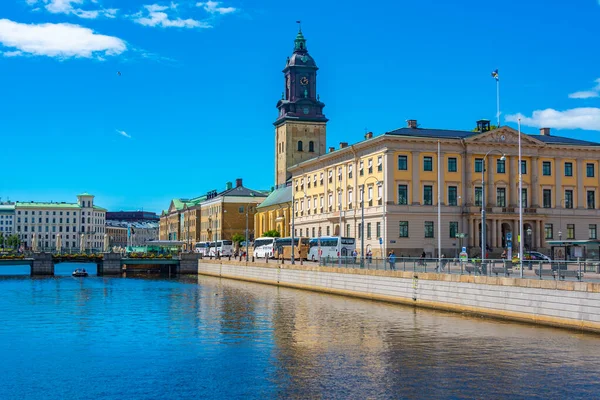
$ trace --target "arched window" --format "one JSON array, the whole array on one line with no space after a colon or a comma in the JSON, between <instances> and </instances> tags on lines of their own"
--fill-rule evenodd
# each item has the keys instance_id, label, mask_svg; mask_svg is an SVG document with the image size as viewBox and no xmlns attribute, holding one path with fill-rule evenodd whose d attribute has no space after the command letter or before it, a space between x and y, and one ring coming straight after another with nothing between
<instances>
[{"instance_id":1,"label":"arched window","mask_svg":"<svg viewBox=\"0 0 600 400\"><path fill-rule=\"evenodd\" d=\"M303 143L302 141L298 141L297 150L299 151L303 151Z\"/></svg>"},{"instance_id":2,"label":"arched window","mask_svg":"<svg viewBox=\"0 0 600 400\"><path fill-rule=\"evenodd\" d=\"M314 152L314 143L315 142L311 141L309 143L309 152Z\"/></svg>"}]
</instances>

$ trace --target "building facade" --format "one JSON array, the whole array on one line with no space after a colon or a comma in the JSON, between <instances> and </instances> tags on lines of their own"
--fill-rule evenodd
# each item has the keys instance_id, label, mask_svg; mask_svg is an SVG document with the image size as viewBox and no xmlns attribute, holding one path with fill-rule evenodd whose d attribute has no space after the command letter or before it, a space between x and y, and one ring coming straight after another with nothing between
<instances>
[{"instance_id":1,"label":"building facade","mask_svg":"<svg viewBox=\"0 0 600 400\"><path fill-rule=\"evenodd\" d=\"M507 244L507 233L512 234L514 244L518 234L519 204L518 133L508 126L489 131L489 121L478 121L479 131L455 131L418 128L415 120L409 120L409 126L374 137L367 135L365 140L350 146L345 143L321 157L292 166L296 235L312 237L321 234L343 235L359 238L359 248L363 237L361 194L364 190L364 233L365 251L371 249L375 256L394 250L396 255L417 256L424 252L430 256L437 256L437 238L441 234L443 255L455 256L462 245L469 247L474 255L481 244L481 207L486 207L486 240L493 253L500 253ZM600 144L550 135L549 128L543 128L538 136L522 134L522 199L524 210L524 242L526 248L548 250L546 239L597 239L597 223L600 213L597 201L600 183L598 172L600 156ZM441 232L439 232L437 218L438 204L441 208ZM485 185L485 202L483 201L482 172ZM438 142L441 150L441 161L438 161ZM438 203L438 184L441 189ZM466 238L457 238L462 232Z\"/></svg>"},{"instance_id":2,"label":"building facade","mask_svg":"<svg viewBox=\"0 0 600 400\"><path fill-rule=\"evenodd\" d=\"M267 196L266 192L254 190L244 187L242 179L236 179L235 188L231 182L227 182L225 190L219 193L214 189L205 195L191 199L173 199L168 210L163 211L160 219L159 230L160 240L176 240L185 242L184 249L192 249L195 243L200 241L231 240L235 233L244 235L246 227L246 214L248 214L248 228L250 233L254 232L254 215L256 211L256 206L264 200Z\"/></svg>"},{"instance_id":3,"label":"building facade","mask_svg":"<svg viewBox=\"0 0 600 400\"><path fill-rule=\"evenodd\" d=\"M7 237L14 234L14 225L15 207L15 203L0 203L0 235L6 240Z\"/></svg>"},{"instance_id":4,"label":"building facade","mask_svg":"<svg viewBox=\"0 0 600 400\"><path fill-rule=\"evenodd\" d=\"M94 204L94 196L85 192L77 196L77 203L55 202L15 202L15 220L14 225L15 231L26 248L32 248L32 241L35 237L37 250L51 249L55 249L57 244L57 236L60 236L61 248L68 249L80 249L81 245L88 249L102 250L104 245L105 223L106 209Z\"/></svg>"},{"instance_id":5,"label":"building facade","mask_svg":"<svg viewBox=\"0 0 600 400\"><path fill-rule=\"evenodd\" d=\"M109 248L118 247L125 248L128 244L127 227L120 224L115 221L111 221L107 220L106 227L106 232L109 238Z\"/></svg>"},{"instance_id":6,"label":"building facade","mask_svg":"<svg viewBox=\"0 0 600 400\"><path fill-rule=\"evenodd\" d=\"M110 247L119 246L119 247L134 246L144 246L150 244L150 242L155 241L159 239L159 222L135 222L123 221L107 220L106 223L109 239Z\"/></svg>"},{"instance_id":7,"label":"building facade","mask_svg":"<svg viewBox=\"0 0 600 400\"><path fill-rule=\"evenodd\" d=\"M126 211L106 212L106 220L118 221L137 222L159 222L159 216L155 212L143 211Z\"/></svg>"}]
</instances>

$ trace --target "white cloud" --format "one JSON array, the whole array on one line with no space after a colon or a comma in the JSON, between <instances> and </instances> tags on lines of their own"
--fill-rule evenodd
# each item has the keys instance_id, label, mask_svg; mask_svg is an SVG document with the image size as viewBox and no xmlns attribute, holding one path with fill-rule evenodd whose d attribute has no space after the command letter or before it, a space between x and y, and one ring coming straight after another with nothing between
<instances>
[{"instance_id":1,"label":"white cloud","mask_svg":"<svg viewBox=\"0 0 600 400\"><path fill-rule=\"evenodd\" d=\"M15 57L23 55L24 54L20 51L6 51L8 52L4 52L1 54L5 57Z\"/></svg>"},{"instance_id":2,"label":"white cloud","mask_svg":"<svg viewBox=\"0 0 600 400\"><path fill-rule=\"evenodd\" d=\"M5 47L12 48L23 53L18 55L30 54L34 55L64 58L77 57L83 57L87 58L119 55L127 50L127 46L124 41L116 37L97 34L90 29L76 25L64 23L26 24L16 22L6 19L0 19L0 44ZM10 51L15 56L16 52Z\"/></svg>"},{"instance_id":3,"label":"white cloud","mask_svg":"<svg viewBox=\"0 0 600 400\"><path fill-rule=\"evenodd\" d=\"M196 6L201 7L203 7L206 12L213 14L220 14L222 15L231 13L236 11L236 8L232 7L220 7L218 6L222 3L214 1L210 0L206 2L200 2L196 3Z\"/></svg>"},{"instance_id":4,"label":"white cloud","mask_svg":"<svg viewBox=\"0 0 600 400\"><path fill-rule=\"evenodd\" d=\"M165 11L170 10L168 9L175 10L178 5L172 2L170 6L163 6L156 4L143 6L146 10L146 14L141 11L133 15L134 19L134 22L146 26L157 27L155 26L166 27L191 28L211 28L212 26L205 22L192 19L180 19L182 18L171 19Z\"/></svg>"},{"instance_id":5,"label":"white cloud","mask_svg":"<svg viewBox=\"0 0 600 400\"><path fill-rule=\"evenodd\" d=\"M118 130L116 130L117 133L129 139L133 138L129 135L129 134L124 131Z\"/></svg>"},{"instance_id":6,"label":"white cloud","mask_svg":"<svg viewBox=\"0 0 600 400\"><path fill-rule=\"evenodd\" d=\"M77 8L73 5L84 5L86 0L26 0L27 4L32 5L39 3L45 4L45 8L48 12L56 14L70 14L86 19L95 19L101 16L109 18L114 18L118 10L116 9L106 9L86 10L79 8ZM95 0L89 0L95 5L99 2Z\"/></svg>"},{"instance_id":7,"label":"white cloud","mask_svg":"<svg viewBox=\"0 0 600 400\"><path fill-rule=\"evenodd\" d=\"M598 92L591 90L593 91L581 91L572 93L568 95L569 98L578 99L582 99L600 97L600 95Z\"/></svg>"},{"instance_id":8,"label":"white cloud","mask_svg":"<svg viewBox=\"0 0 600 400\"><path fill-rule=\"evenodd\" d=\"M585 108L577 108L560 111L552 109L538 110L534 111L531 117L527 117L521 114L507 115L506 120L510 122L516 122L518 118L521 118L521 123L527 126L538 127L547 127L559 129L572 129L595 130L600 131L600 108L589 107Z\"/></svg>"},{"instance_id":9,"label":"white cloud","mask_svg":"<svg viewBox=\"0 0 600 400\"><path fill-rule=\"evenodd\" d=\"M600 78L599 78L594 81L596 85L593 89L584 91L580 91L572 93L567 96L570 98L576 99L580 99L593 98L600 97Z\"/></svg>"}]
</instances>

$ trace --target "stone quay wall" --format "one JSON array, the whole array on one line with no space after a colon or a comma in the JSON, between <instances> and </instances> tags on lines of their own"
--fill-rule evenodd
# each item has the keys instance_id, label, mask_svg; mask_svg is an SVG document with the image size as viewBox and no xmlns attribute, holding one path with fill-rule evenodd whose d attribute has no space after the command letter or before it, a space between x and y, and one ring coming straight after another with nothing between
<instances>
[{"instance_id":1,"label":"stone quay wall","mask_svg":"<svg viewBox=\"0 0 600 400\"><path fill-rule=\"evenodd\" d=\"M198 274L283 286L382 301L510 320L600 333L600 283L476 276L352 269L269 263L258 263L204 259L198 262Z\"/></svg>"}]
</instances>

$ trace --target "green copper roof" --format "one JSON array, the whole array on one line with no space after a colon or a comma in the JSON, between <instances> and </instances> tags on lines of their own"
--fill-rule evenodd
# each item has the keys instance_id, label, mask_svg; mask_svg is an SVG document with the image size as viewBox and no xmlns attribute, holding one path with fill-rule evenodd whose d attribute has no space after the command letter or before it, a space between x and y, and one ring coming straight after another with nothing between
<instances>
[{"instance_id":1,"label":"green copper roof","mask_svg":"<svg viewBox=\"0 0 600 400\"><path fill-rule=\"evenodd\" d=\"M86 192L83 193L76 196L79 196L77 197L82 196L94 196Z\"/></svg>"},{"instance_id":2,"label":"green copper roof","mask_svg":"<svg viewBox=\"0 0 600 400\"><path fill-rule=\"evenodd\" d=\"M107 209L94 205L93 208L94 210L103 211L107 211Z\"/></svg>"},{"instance_id":3,"label":"green copper roof","mask_svg":"<svg viewBox=\"0 0 600 400\"><path fill-rule=\"evenodd\" d=\"M287 186L285 187L279 188L273 191L256 209L260 209L275 205L283 204L287 203L291 203L292 199L292 186Z\"/></svg>"}]
</instances>

